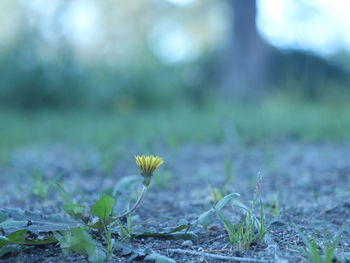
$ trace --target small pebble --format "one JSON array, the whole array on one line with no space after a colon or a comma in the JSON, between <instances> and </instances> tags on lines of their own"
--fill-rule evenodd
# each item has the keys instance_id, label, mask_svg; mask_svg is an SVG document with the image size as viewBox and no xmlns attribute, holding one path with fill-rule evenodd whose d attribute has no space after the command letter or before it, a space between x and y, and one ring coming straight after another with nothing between
<instances>
[{"instance_id":1,"label":"small pebble","mask_svg":"<svg viewBox=\"0 0 350 263\"><path fill-rule=\"evenodd\" d=\"M190 240L187 240L183 242L182 245L183 246L187 247L191 247L193 244L194 243Z\"/></svg>"}]
</instances>

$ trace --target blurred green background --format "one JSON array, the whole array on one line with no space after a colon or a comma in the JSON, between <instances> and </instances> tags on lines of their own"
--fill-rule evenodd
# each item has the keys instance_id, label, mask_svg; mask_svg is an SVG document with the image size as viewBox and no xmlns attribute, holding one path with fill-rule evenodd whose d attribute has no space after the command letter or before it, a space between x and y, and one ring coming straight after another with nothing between
<instances>
[{"instance_id":1,"label":"blurred green background","mask_svg":"<svg viewBox=\"0 0 350 263\"><path fill-rule=\"evenodd\" d=\"M350 27L347 16L350 4L340 0L327 3L323 1L261 0L154 0L150 1L74 0L34 0L30 1L2 0L0 4L0 152L7 152L15 147L46 143L72 143L76 145L91 145L106 148L117 145L133 145L148 150L155 146L174 147L190 143L256 142L283 138L316 141L347 140L350 136L350 107L349 103L350 65L350 39L347 33Z\"/></svg>"}]
</instances>

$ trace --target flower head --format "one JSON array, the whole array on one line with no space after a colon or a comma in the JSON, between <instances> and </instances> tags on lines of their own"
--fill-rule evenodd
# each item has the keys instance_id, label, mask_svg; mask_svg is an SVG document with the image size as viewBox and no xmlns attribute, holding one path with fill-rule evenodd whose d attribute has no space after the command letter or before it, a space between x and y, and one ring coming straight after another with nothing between
<instances>
[{"instance_id":1,"label":"flower head","mask_svg":"<svg viewBox=\"0 0 350 263\"><path fill-rule=\"evenodd\" d=\"M149 155L151 156L141 156L137 155L139 156L135 156L136 164L138 166L142 173L141 175L144 177L144 182L142 183L146 186L148 186L150 184L150 180L153 175L154 171L163 163L163 159L157 156Z\"/></svg>"},{"instance_id":2,"label":"flower head","mask_svg":"<svg viewBox=\"0 0 350 263\"><path fill-rule=\"evenodd\" d=\"M135 156L137 166L139 167L142 172L143 173L152 175L155 170L163 163L163 159L159 157L151 155L149 156Z\"/></svg>"}]
</instances>

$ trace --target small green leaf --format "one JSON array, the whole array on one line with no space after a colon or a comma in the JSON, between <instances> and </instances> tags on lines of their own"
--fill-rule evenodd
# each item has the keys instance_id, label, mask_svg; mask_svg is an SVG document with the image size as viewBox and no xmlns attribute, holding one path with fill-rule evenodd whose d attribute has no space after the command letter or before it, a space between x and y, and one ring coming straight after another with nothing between
<instances>
[{"instance_id":1,"label":"small green leaf","mask_svg":"<svg viewBox=\"0 0 350 263\"><path fill-rule=\"evenodd\" d=\"M7 237L3 236L0 236L0 248L1 248L5 245L10 243Z\"/></svg>"},{"instance_id":2,"label":"small green leaf","mask_svg":"<svg viewBox=\"0 0 350 263\"><path fill-rule=\"evenodd\" d=\"M85 207L77 204L71 203L66 204L62 205L62 209L69 215L75 218L81 218L83 214Z\"/></svg>"},{"instance_id":3,"label":"small green leaf","mask_svg":"<svg viewBox=\"0 0 350 263\"><path fill-rule=\"evenodd\" d=\"M69 250L76 252L83 255L87 255L90 262L95 263L103 262L107 255L104 253L102 245L94 240L87 231L81 228L77 228L69 231L63 231L63 235L57 234L55 235L60 244L61 249L67 254Z\"/></svg>"},{"instance_id":4,"label":"small green leaf","mask_svg":"<svg viewBox=\"0 0 350 263\"><path fill-rule=\"evenodd\" d=\"M16 231L12 233L7 236L8 240L12 243L16 243L18 244L22 243L25 239L27 231L28 230L18 230L20 231Z\"/></svg>"},{"instance_id":5,"label":"small green leaf","mask_svg":"<svg viewBox=\"0 0 350 263\"><path fill-rule=\"evenodd\" d=\"M91 251L90 250L89 255L88 260L93 263L98 263L102 262L106 259L106 255L102 249L101 247L96 247Z\"/></svg>"},{"instance_id":6,"label":"small green leaf","mask_svg":"<svg viewBox=\"0 0 350 263\"><path fill-rule=\"evenodd\" d=\"M227 203L231 201L233 199L240 196L240 194L236 193L233 193L229 194L224 197L220 200L218 202L214 207L216 211L220 211L223 207L227 205Z\"/></svg>"},{"instance_id":7,"label":"small green leaf","mask_svg":"<svg viewBox=\"0 0 350 263\"><path fill-rule=\"evenodd\" d=\"M163 238L168 239L172 239L195 240L198 238L195 234L191 232L187 232L189 228L189 224L184 224L186 225L181 225L172 229L168 231L160 232L146 232L138 233L134 235L132 235L133 238L137 238L144 237L142 238L150 237ZM181 231L183 230L187 231L185 232Z\"/></svg>"},{"instance_id":8,"label":"small green leaf","mask_svg":"<svg viewBox=\"0 0 350 263\"><path fill-rule=\"evenodd\" d=\"M39 239L40 238L29 240L26 238L28 233L28 231L24 229L25 230L20 230L13 232L6 237L1 236L0 241L0 248L4 246L5 245L12 244L33 245L40 245L53 243L57 242L54 236L50 234L45 235Z\"/></svg>"},{"instance_id":9,"label":"small green leaf","mask_svg":"<svg viewBox=\"0 0 350 263\"><path fill-rule=\"evenodd\" d=\"M44 182L43 177L40 171L35 171L36 175L34 180L33 182L32 193L36 196L43 200L47 198L48 193L50 185Z\"/></svg>"},{"instance_id":10,"label":"small green leaf","mask_svg":"<svg viewBox=\"0 0 350 263\"><path fill-rule=\"evenodd\" d=\"M196 222L197 224L202 225L208 226L211 222L211 215L215 213L214 212L211 208L211 210L209 210L201 214L198 218Z\"/></svg>"},{"instance_id":11,"label":"small green leaf","mask_svg":"<svg viewBox=\"0 0 350 263\"><path fill-rule=\"evenodd\" d=\"M107 195L106 195L94 203L91 207L91 214L100 218L101 219L105 219L109 216L111 215L114 204L114 199L111 197Z\"/></svg>"},{"instance_id":12,"label":"small green leaf","mask_svg":"<svg viewBox=\"0 0 350 263\"><path fill-rule=\"evenodd\" d=\"M45 216L38 212L34 212L18 209L10 209L0 208L0 213L4 213L7 217L7 219L0 223L0 227L6 234L14 232L20 230L27 230L35 233L57 231L64 230L68 230L79 226L79 222L69 218L54 214L49 216Z\"/></svg>"},{"instance_id":13,"label":"small green leaf","mask_svg":"<svg viewBox=\"0 0 350 263\"><path fill-rule=\"evenodd\" d=\"M218 201L218 202L214 207L209 210L205 212L200 215L195 223L199 225L206 226L207 226L212 222L211 218L215 213L215 211L219 211L225 206L233 199L240 196L238 193L232 193L227 195Z\"/></svg>"}]
</instances>

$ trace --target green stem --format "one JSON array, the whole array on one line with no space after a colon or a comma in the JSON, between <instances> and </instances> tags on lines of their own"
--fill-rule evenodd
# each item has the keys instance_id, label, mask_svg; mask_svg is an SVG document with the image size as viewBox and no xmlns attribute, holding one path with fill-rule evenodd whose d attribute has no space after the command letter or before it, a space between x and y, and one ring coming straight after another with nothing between
<instances>
[{"instance_id":1,"label":"green stem","mask_svg":"<svg viewBox=\"0 0 350 263\"><path fill-rule=\"evenodd\" d=\"M127 216L137 209L141 202L147 190L147 187L145 186L143 186L142 192L140 194L136 202L131 209L130 209L124 213L115 217L112 218L113 221L117 219L119 219L123 218Z\"/></svg>"}]
</instances>

